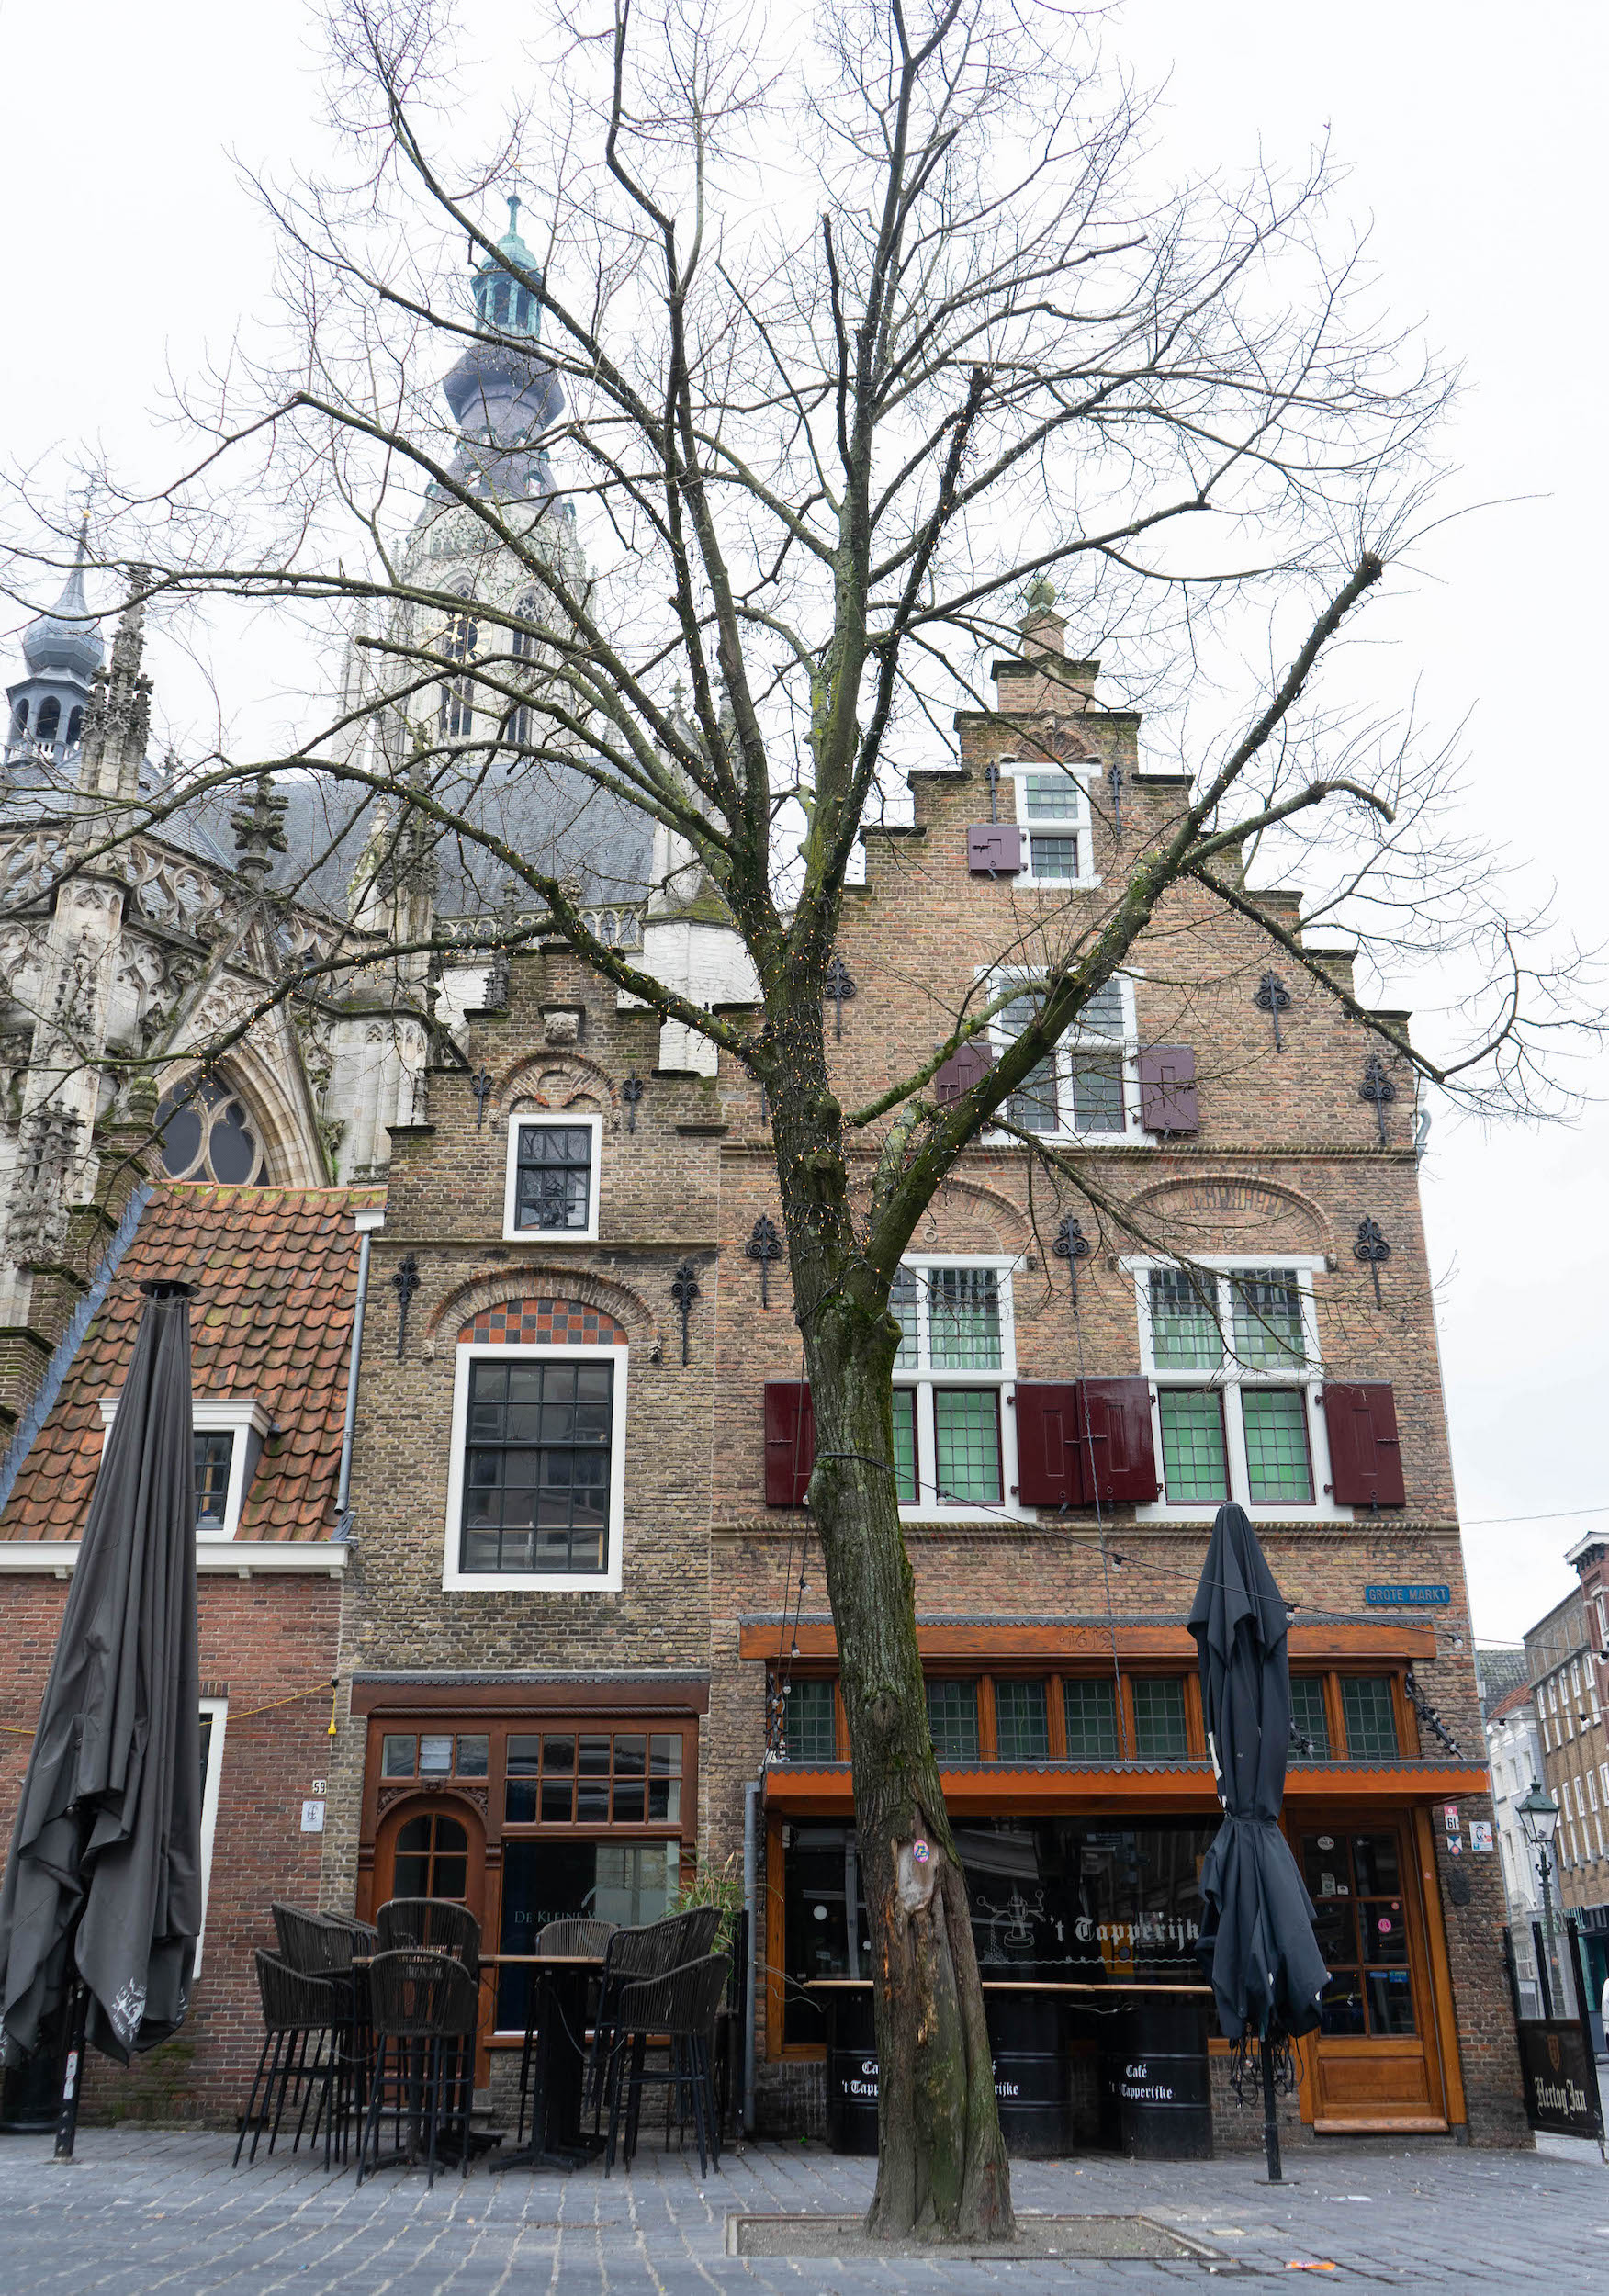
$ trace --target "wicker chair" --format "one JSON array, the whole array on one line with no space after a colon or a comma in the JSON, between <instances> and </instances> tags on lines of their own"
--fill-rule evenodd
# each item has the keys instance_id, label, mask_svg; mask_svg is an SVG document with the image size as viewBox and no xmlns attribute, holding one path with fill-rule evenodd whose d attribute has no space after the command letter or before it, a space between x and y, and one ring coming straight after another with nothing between
<instances>
[{"instance_id":1,"label":"wicker chair","mask_svg":"<svg viewBox=\"0 0 1609 2296\"><path fill-rule=\"evenodd\" d=\"M586 2078L593 2106L595 2132L600 2124L604 2099L604 2068L613 2042L622 1991L626 1985L661 1975L709 1953L714 1943L722 1915L717 1908L702 1906L668 1917L653 1924L615 1931L607 1947Z\"/></svg>"},{"instance_id":2,"label":"wicker chair","mask_svg":"<svg viewBox=\"0 0 1609 2296\"><path fill-rule=\"evenodd\" d=\"M732 1965L726 1956L712 1954L623 1988L606 2072L610 2120L603 2173L610 2174L617 2154L624 2088L626 2121L625 2157L628 2167L635 2152L642 2089L647 2084L666 2084L670 2099L691 2112L698 2143L701 2174L708 2174L710 2154L719 2170L719 2133L712 2057L713 2027ZM645 2046L650 2036L669 2043L666 2069L645 2065Z\"/></svg>"},{"instance_id":3,"label":"wicker chair","mask_svg":"<svg viewBox=\"0 0 1609 2296\"><path fill-rule=\"evenodd\" d=\"M369 1970L374 2048L367 2110L359 2147L357 2181L362 2182L372 2144L376 2167L379 2167L378 2136L389 2090L399 2158L416 2158L421 2129L424 2133L429 2184L433 2187L439 2135L444 2129L456 2131L461 2176L467 2174L478 1991L477 1980L463 1963L440 1951L396 1950L377 1954ZM410 2143L403 2144L403 2120L411 2126Z\"/></svg>"},{"instance_id":4,"label":"wicker chair","mask_svg":"<svg viewBox=\"0 0 1609 2296\"><path fill-rule=\"evenodd\" d=\"M292 2086L298 2091L299 2108L292 2151L298 2147L309 2100L320 2098L311 2134L316 2142L321 2118L325 2125L325 2165L328 2168L336 2135L342 2063L338 2037L343 2008L335 1986L326 1978L303 1972L260 1948L253 1957L265 2034L232 2159L237 2166L248 2133L252 2136L248 2159L253 2161L263 2129L269 2130L268 2152L272 2155Z\"/></svg>"},{"instance_id":5,"label":"wicker chair","mask_svg":"<svg viewBox=\"0 0 1609 2296\"><path fill-rule=\"evenodd\" d=\"M481 1938L479 1924L468 1909L456 1901L429 1897L392 1898L379 1908L377 1917L379 1953L418 1951L445 1953L457 1961L478 1980Z\"/></svg>"}]
</instances>

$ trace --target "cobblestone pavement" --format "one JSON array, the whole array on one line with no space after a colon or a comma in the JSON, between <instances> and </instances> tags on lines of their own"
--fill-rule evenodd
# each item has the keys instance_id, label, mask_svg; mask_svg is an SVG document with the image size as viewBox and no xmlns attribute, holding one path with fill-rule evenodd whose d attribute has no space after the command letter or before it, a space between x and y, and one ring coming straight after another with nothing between
<instances>
[{"instance_id":1,"label":"cobblestone pavement","mask_svg":"<svg viewBox=\"0 0 1609 2296\"><path fill-rule=\"evenodd\" d=\"M219 2134L84 2130L75 2165L55 2167L48 2139L0 2137L0 2291L13 2296L208 2296L219 2290L336 2296L711 2296L732 2290L769 2296L974 2295L1049 2296L1052 2290L1167 2290L1209 2276L1290 2279L1290 2266L1333 2265L1318 2282L1435 2290L1461 2286L1609 2290L1609 2171L1530 2154L1369 2146L1293 2156L1286 2189L1258 2184L1255 2160L1145 2167L1107 2159L1015 2165L1014 2188L1019 2211L1150 2216L1214 2254L1158 2261L1065 2262L945 2257L743 2259L728 2252L728 2215L742 2212L844 2213L865 2204L872 2164L836 2158L816 2145L751 2144L704 2179L681 2155L641 2151L631 2174L437 2177L386 2171L363 2186L285 2151L233 2171L231 2140Z\"/></svg>"}]
</instances>

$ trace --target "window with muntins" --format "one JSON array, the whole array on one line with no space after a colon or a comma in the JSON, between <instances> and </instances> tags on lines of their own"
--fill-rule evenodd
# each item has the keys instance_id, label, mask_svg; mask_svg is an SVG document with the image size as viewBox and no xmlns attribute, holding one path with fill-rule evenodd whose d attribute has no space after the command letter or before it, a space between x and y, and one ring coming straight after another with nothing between
<instances>
[{"instance_id":1,"label":"window with muntins","mask_svg":"<svg viewBox=\"0 0 1609 2296\"><path fill-rule=\"evenodd\" d=\"M592 1204L594 1131L590 1126L520 1122L515 1164L513 1225L522 1232L585 1233L592 1222Z\"/></svg>"},{"instance_id":2,"label":"window with muntins","mask_svg":"<svg viewBox=\"0 0 1609 2296\"><path fill-rule=\"evenodd\" d=\"M1165 1503L1176 1506L1215 1506L1229 1499L1262 1510L1312 1507L1320 1497L1312 1427L1322 1392L1312 1332L1308 1268L1197 1264L1145 1266L1138 1271L1142 1363L1154 1386Z\"/></svg>"},{"instance_id":3,"label":"window with muntins","mask_svg":"<svg viewBox=\"0 0 1609 2296\"><path fill-rule=\"evenodd\" d=\"M975 1681L940 1680L927 1683L927 1702L929 1728L940 1761L976 1761L980 1757L978 1686Z\"/></svg>"},{"instance_id":4,"label":"window with muntins","mask_svg":"<svg viewBox=\"0 0 1609 2296\"><path fill-rule=\"evenodd\" d=\"M1189 1753L1183 1682L1176 1678L1135 1677L1131 1684L1137 1756L1142 1759L1183 1759Z\"/></svg>"},{"instance_id":5,"label":"window with muntins","mask_svg":"<svg viewBox=\"0 0 1609 2296\"><path fill-rule=\"evenodd\" d=\"M1063 1682L1067 1752L1070 1759L1116 1758L1120 1752L1117 1719L1116 1685L1112 1680L1068 1678Z\"/></svg>"},{"instance_id":6,"label":"window with muntins","mask_svg":"<svg viewBox=\"0 0 1609 2296\"><path fill-rule=\"evenodd\" d=\"M1018 881L1050 887L1096 882L1087 795L1081 777L1065 768L1046 764L1016 772L1018 821L1023 831L1025 868Z\"/></svg>"},{"instance_id":7,"label":"window with muntins","mask_svg":"<svg viewBox=\"0 0 1609 2296\"><path fill-rule=\"evenodd\" d=\"M1006 1104L1007 1120L1025 1131L1048 1134L1121 1136L1138 1126L1138 1107L1132 1065L1137 1050L1131 1016L1131 988L1120 975L1097 989L1049 1057L1036 1067ZM994 1017L990 1030L997 1052L1010 1046L1035 1017L1039 999L1036 980L1026 975L1019 984L1020 993ZM992 985L996 992L1011 982L1008 974Z\"/></svg>"},{"instance_id":8,"label":"window with muntins","mask_svg":"<svg viewBox=\"0 0 1609 2296\"><path fill-rule=\"evenodd\" d=\"M461 1570L467 1574L602 1572L608 1559L615 1368L612 1361L521 1357L512 1361L476 1359L470 1363L467 1426L463 1481Z\"/></svg>"},{"instance_id":9,"label":"window with muntins","mask_svg":"<svg viewBox=\"0 0 1609 2296\"><path fill-rule=\"evenodd\" d=\"M1397 1759L1400 1750L1390 1677L1345 1677L1342 1679L1341 1686L1347 1755L1352 1760Z\"/></svg>"},{"instance_id":10,"label":"window with muntins","mask_svg":"<svg viewBox=\"0 0 1609 2296\"><path fill-rule=\"evenodd\" d=\"M1292 1751L1311 1752L1311 1759L1327 1759L1330 1751L1323 1680L1319 1676L1293 1675L1290 1680L1293 1740Z\"/></svg>"},{"instance_id":11,"label":"window with muntins","mask_svg":"<svg viewBox=\"0 0 1609 2296\"><path fill-rule=\"evenodd\" d=\"M1050 1749L1047 1685L1045 1682L996 1678L995 1691L997 1757L1001 1761L1031 1761L1048 1759Z\"/></svg>"},{"instance_id":12,"label":"window with muntins","mask_svg":"<svg viewBox=\"0 0 1609 2296\"><path fill-rule=\"evenodd\" d=\"M196 1432L193 1440L197 1532L220 1534L228 1527L228 1504L235 1437L231 1432Z\"/></svg>"},{"instance_id":13,"label":"window with muntins","mask_svg":"<svg viewBox=\"0 0 1609 2296\"><path fill-rule=\"evenodd\" d=\"M784 1697L784 1750L789 1761L825 1763L837 1761L835 1699L834 1683L829 1680L794 1679L786 1687Z\"/></svg>"},{"instance_id":14,"label":"window with muntins","mask_svg":"<svg viewBox=\"0 0 1609 2296\"><path fill-rule=\"evenodd\" d=\"M894 1458L899 1503L906 1508L1001 1507L1006 1496L1002 1391L1014 1367L1010 1330L1010 1277L1008 1265L917 1262L903 1264L892 1286L890 1305L903 1334L894 1366Z\"/></svg>"}]
</instances>

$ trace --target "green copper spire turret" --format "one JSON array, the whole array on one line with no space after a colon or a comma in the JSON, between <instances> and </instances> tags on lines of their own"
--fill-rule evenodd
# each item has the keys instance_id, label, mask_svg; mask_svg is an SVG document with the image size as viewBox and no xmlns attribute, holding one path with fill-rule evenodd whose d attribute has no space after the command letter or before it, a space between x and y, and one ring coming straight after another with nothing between
<instances>
[{"instance_id":1,"label":"green copper spire turret","mask_svg":"<svg viewBox=\"0 0 1609 2296\"><path fill-rule=\"evenodd\" d=\"M497 244L499 260L488 257L475 274L474 299L478 320L483 328L501 333L535 337L539 332L539 308L534 295L510 269L528 278L541 276L535 257L518 231L519 197L509 196L509 229Z\"/></svg>"}]
</instances>

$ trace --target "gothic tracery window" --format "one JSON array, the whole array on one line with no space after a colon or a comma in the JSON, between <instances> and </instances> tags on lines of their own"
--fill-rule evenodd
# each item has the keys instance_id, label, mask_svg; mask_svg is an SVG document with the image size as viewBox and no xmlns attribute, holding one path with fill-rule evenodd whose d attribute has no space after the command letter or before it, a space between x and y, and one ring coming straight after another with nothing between
<instances>
[{"instance_id":1,"label":"gothic tracery window","mask_svg":"<svg viewBox=\"0 0 1609 2296\"><path fill-rule=\"evenodd\" d=\"M265 1159L257 1124L241 1098L226 1082L210 1080L188 1083L165 1096L157 1109L156 1123L163 1171L171 1180L215 1181L226 1185L258 1185L265 1179Z\"/></svg>"}]
</instances>

